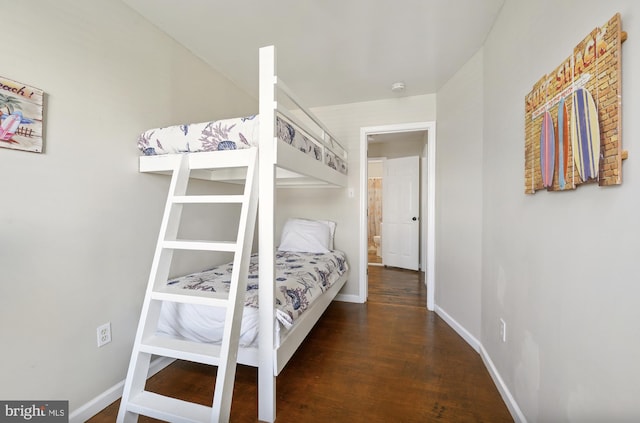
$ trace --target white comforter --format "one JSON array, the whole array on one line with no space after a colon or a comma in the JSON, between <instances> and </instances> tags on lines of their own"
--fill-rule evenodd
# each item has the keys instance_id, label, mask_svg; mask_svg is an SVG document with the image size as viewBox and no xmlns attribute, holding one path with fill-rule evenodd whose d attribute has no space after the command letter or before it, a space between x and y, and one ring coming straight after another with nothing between
<instances>
[{"instance_id":1,"label":"white comforter","mask_svg":"<svg viewBox=\"0 0 640 423\"><path fill-rule=\"evenodd\" d=\"M291 328L295 322L313 303L320 295L331 287L348 269L345 254L337 249L325 254L289 252L276 252L276 331ZM220 343L222 336L225 310L213 307L164 302L158 329L158 333L201 342ZM258 311L258 258L256 253L251 260L241 330L240 346L257 346L259 324ZM168 284L185 289L193 289L218 292L228 292L232 265L230 263L168 281Z\"/></svg>"}]
</instances>

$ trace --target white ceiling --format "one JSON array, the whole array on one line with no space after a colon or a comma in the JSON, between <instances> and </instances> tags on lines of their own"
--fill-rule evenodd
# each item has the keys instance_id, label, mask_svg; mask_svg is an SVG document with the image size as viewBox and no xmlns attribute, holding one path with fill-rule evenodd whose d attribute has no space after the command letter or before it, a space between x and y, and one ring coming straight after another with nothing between
<instances>
[{"instance_id":1,"label":"white ceiling","mask_svg":"<svg viewBox=\"0 0 640 423\"><path fill-rule=\"evenodd\" d=\"M257 97L257 60L259 47L274 44L277 52L278 73L303 102L309 107L365 101L387 98L435 93L483 44L504 0L181 0L122 0L127 4L235 83ZM391 84L402 80L406 85L405 91L399 95L391 91Z\"/></svg>"}]
</instances>

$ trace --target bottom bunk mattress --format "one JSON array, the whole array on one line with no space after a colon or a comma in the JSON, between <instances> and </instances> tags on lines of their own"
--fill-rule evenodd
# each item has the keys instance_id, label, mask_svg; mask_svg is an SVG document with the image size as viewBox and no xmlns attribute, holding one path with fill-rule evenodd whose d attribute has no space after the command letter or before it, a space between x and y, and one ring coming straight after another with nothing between
<instances>
[{"instance_id":1,"label":"bottom bunk mattress","mask_svg":"<svg viewBox=\"0 0 640 423\"><path fill-rule=\"evenodd\" d=\"M275 326L278 343L283 333L292 328L298 318L349 269L345 254L337 249L326 253L308 253L279 251L276 253ZM225 310L222 308L198 305L164 302L158 325L158 334L200 342L220 343L224 326ZM258 254L251 256L241 330L240 343L241 347L257 347L259 329L258 304ZM174 287L214 292L229 292L232 264L228 263L200 272L169 280L168 284Z\"/></svg>"}]
</instances>

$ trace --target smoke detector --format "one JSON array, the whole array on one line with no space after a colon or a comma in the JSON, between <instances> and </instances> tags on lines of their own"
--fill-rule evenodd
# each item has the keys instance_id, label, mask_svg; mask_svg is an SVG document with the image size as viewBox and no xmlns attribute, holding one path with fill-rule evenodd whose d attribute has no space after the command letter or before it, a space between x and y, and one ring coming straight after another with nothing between
<instances>
[{"instance_id":1,"label":"smoke detector","mask_svg":"<svg viewBox=\"0 0 640 423\"><path fill-rule=\"evenodd\" d=\"M405 83L403 82L396 82L391 85L391 90L396 93L400 93L400 92L404 91L405 87Z\"/></svg>"}]
</instances>

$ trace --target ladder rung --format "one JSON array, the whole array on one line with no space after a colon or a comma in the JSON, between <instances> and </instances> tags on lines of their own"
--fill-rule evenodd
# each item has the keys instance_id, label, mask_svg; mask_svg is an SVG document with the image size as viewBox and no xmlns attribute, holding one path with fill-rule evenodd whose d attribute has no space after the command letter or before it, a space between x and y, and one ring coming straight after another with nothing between
<instances>
[{"instance_id":1,"label":"ladder rung","mask_svg":"<svg viewBox=\"0 0 640 423\"><path fill-rule=\"evenodd\" d=\"M200 423L210 421L211 419L212 408L198 404L192 403L146 391L142 391L130 400L127 406L128 411L165 421L174 422L185 422Z\"/></svg>"},{"instance_id":2,"label":"ladder rung","mask_svg":"<svg viewBox=\"0 0 640 423\"><path fill-rule=\"evenodd\" d=\"M178 288L176 289L166 288L163 290L156 290L151 293L151 297L153 300L166 301L189 304L194 304L218 307L227 307L229 304L227 292L213 292Z\"/></svg>"},{"instance_id":3,"label":"ladder rung","mask_svg":"<svg viewBox=\"0 0 640 423\"><path fill-rule=\"evenodd\" d=\"M198 241L176 240L165 240L163 244L164 248L180 250L214 251L235 252L237 248L237 243L228 241L217 242L211 241Z\"/></svg>"},{"instance_id":4,"label":"ladder rung","mask_svg":"<svg viewBox=\"0 0 640 423\"><path fill-rule=\"evenodd\" d=\"M220 352L221 348L220 345L208 343L202 343L161 336L153 336L140 343L140 351L146 353L205 364L217 366L219 363Z\"/></svg>"},{"instance_id":5,"label":"ladder rung","mask_svg":"<svg viewBox=\"0 0 640 423\"><path fill-rule=\"evenodd\" d=\"M188 195L184 196L172 196L172 203L185 204L212 204L217 203L221 204L236 203L241 203L245 200L245 196L241 195Z\"/></svg>"}]
</instances>

